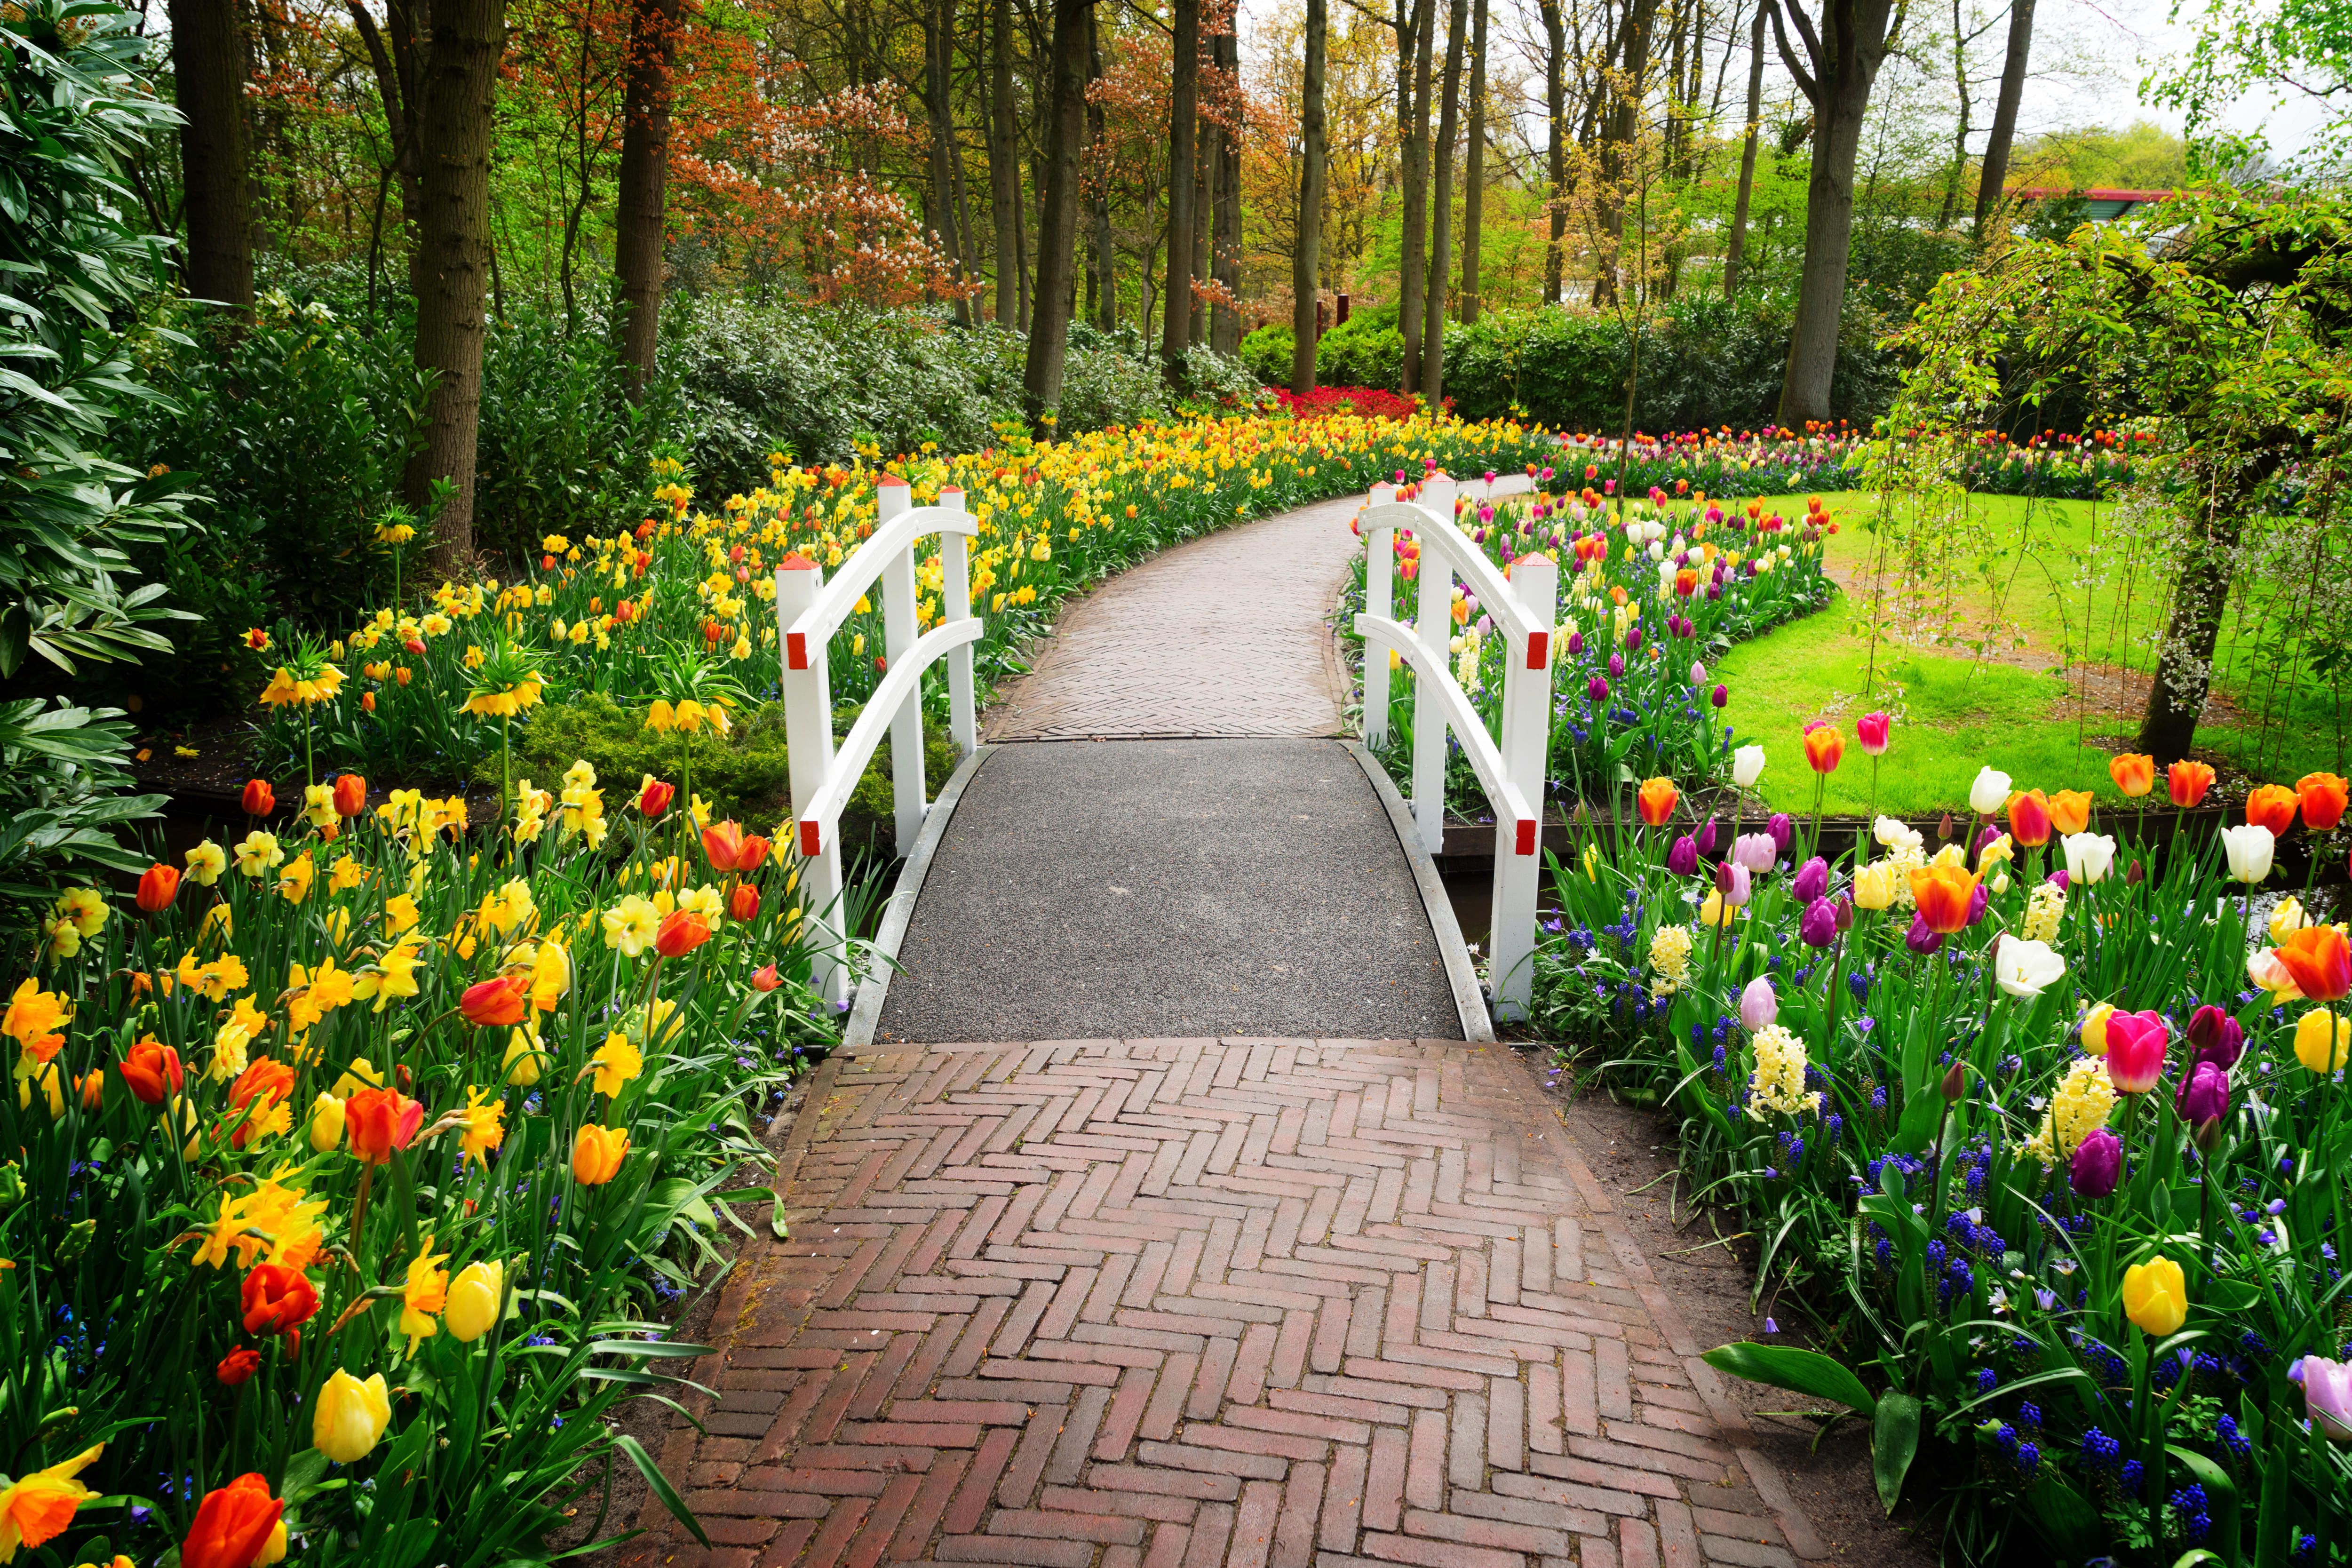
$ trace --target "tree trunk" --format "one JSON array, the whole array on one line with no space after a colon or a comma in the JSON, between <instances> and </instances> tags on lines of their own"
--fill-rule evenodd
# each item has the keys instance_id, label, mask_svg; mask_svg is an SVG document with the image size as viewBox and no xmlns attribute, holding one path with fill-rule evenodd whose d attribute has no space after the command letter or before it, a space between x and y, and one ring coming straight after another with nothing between
<instances>
[{"instance_id":1,"label":"tree trunk","mask_svg":"<svg viewBox=\"0 0 2352 1568\"><path fill-rule=\"evenodd\" d=\"M1799 31L1814 68L1807 73L1789 49L1775 10L1776 34L1787 62L1814 110L1813 155L1809 184L1804 255L1779 417L1784 427L1828 419L1852 236L1854 167L1862 126L1874 79L1885 50L1892 0L1825 0L1818 35L1798 0L1786 0L1785 10Z\"/></svg>"},{"instance_id":2,"label":"tree trunk","mask_svg":"<svg viewBox=\"0 0 2352 1568\"><path fill-rule=\"evenodd\" d=\"M1479 316L1483 214L1486 187L1484 156L1486 133L1486 112L1488 0L1474 0L1470 98L1464 189L1464 229L1459 298L1459 320L1465 325L1475 324Z\"/></svg>"},{"instance_id":3,"label":"tree trunk","mask_svg":"<svg viewBox=\"0 0 2352 1568\"><path fill-rule=\"evenodd\" d=\"M2240 472L2223 475L2203 474L2209 492L2201 530L2181 546L2173 605L2136 746L2163 767L2188 755L2210 685L2211 664L2235 567L2246 503L2252 492L2257 465L2242 458Z\"/></svg>"},{"instance_id":4,"label":"tree trunk","mask_svg":"<svg viewBox=\"0 0 2352 1568\"><path fill-rule=\"evenodd\" d=\"M254 301L253 218L245 112L246 54L239 0L171 0L172 53L177 106L184 119L180 135L187 238L184 272L185 290L194 298L226 304L241 317L249 317Z\"/></svg>"},{"instance_id":5,"label":"tree trunk","mask_svg":"<svg viewBox=\"0 0 2352 1568\"><path fill-rule=\"evenodd\" d=\"M1020 226L1016 202L1020 176L1018 139L1013 113L1012 23L1010 0L992 0L991 14L991 74L989 96L989 159L995 266L995 320L1009 329L1020 323Z\"/></svg>"},{"instance_id":6,"label":"tree trunk","mask_svg":"<svg viewBox=\"0 0 2352 1568\"><path fill-rule=\"evenodd\" d=\"M1197 347L1206 344L1210 310L1202 301L1202 294L1213 273L1213 175L1218 158L1218 130L1205 115L1199 117L1191 271L1188 345Z\"/></svg>"},{"instance_id":7,"label":"tree trunk","mask_svg":"<svg viewBox=\"0 0 2352 1568\"><path fill-rule=\"evenodd\" d=\"M505 0L438 0L416 117L421 205L415 276L417 281L414 363L436 376L426 405L421 449L408 461L404 478L405 499L422 514L429 508L436 484L447 485L447 497L434 521L434 568L453 574L469 561L474 550L474 498L489 247L488 178L495 87L505 42Z\"/></svg>"},{"instance_id":8,"label":"tree trunk","mask_svg":"<svg viewBox=\"0 0 2352 1568\"><path fill-rule=\"evenodd\" d=\"M1409 395L1420 392L1422 380L1422 317L1426 282L1427 208L1430 136L1428 120L1433 28L1433 0L1413 0L1408 16L1406 0L1397 0L1399 63L1398 86L1402 141L1402 219L1400 294L1400 327L1403 342L1400 392Z\"/></svg>"},{"instance_id":9,"label":"tree trunk","mask_svg":"<svg viewBox=\"0 0 2352 1568\"><path fill-rule=\"evenodd\" d=\"M1293 257L1294 341L1291 391L1301 397L1312 392L1316 384L1317 314L1327 173L1325 85L1328 41L1327 0L1306 0L1302 100L1302 152L1297 240Z\"/></svg>"},{"instance_id":10,"label":"tree trunk","mask_svg":"<svg viewBox=\"0 0 2352 1568\"><path fill-rule=\"evenodd\" d=\"M679 21L679 0L633 0L616 209L615 269L621 292L616 337L634 395L640 395L656 369L659 318L664 291L663 254L666 221L666 184L671 119L671 79Z\"/></svg>"},{"instance_id":11,"label":"tree trunk","mask_svg":"<svg viewBox=\"0 0 2352 1568\"><path fill-rule=\"evenodd\" d=\"M1213 182L1214 212L1212 278L1222 286L1221 296L1213 311L1210 345L1218 353L1236 353L1243 330L1237 303L1240 289L1241 202L1241 118L1245 109L1238 90L1238 38L1230 28L1213 39L1213 61L1219 69L1221 88L1226 92L1229 125L1220 125L1216 140L1217 155Z\"/></svg>"},{"instance_id":12,"label":"tree trunk","mask_svg":"<svg viewBox=\"0 0 2352 1568\"><path fill-rule=\"evenodd\" d=\"M1171 381L1179 377L1181 362L1189 342L1197 153L1201 0L1173 0L1173 58L1170 143L1167 285L1161 346L1162 369Z\"/></svg>"},{"instance_id":13,"label":"tree trunk","mask_svg":"<svg viewBox=\"0 0 2352 1568\"><path fill-rule=\"evenodd\" d=\"M1567 143L1566 84L1567 42L1560 0L1540 0L1540 13L1547 41L1545 95L1548 125L1547 205L1549 215L1545 269L1545 300L1553 306L1561 303L1563 289Z\"/></svg>"},{"instance_id":14,"label":"tree trunk","mask_svg":"<svg viewBox=\"0 0 2352 1568\"><path fill-rule=\"evenodd\" d=\"M1632 163L1646 88L1657 0L1630 0L1619 42L1623 64L1620 75L1612 80L1604 76L1604 88L1613 101L1604 132L1601 164L1601 184L1597 195L1603 249L1596 258L1592 302L1597 306L1613 304L1618 295L1626 194L1633 177Z\"/></svg>"},{"instance_id":15,"label":"tree trunk","mask_svg":"<svg viewBox=\"0 0 2352 1568\"><path fill-rule=\"evenodd\" d=\"M1024 405L1036 433L1043 437L1054 434L1047 418L1057 409L1063 387L1087 121L1086 109L1093 0L1054 0L1054 23L1048 66L1052 82L1044 187L1040 198L1034 292L1024 374Z\"/></svg>"},{"instance_id":16,"label":"tree trunk","mask_svg":"<svg viewBox=\"0 0 2352 1568\"><path fill-rule=\"evenodd\" d=\"M941 243L960 284L967 267L955 204L955 163L957 153L950 96L954 0L926 0L922 17L926 55L924 93L929 135L929 209L935 242ZM970 295L958 290L951 305L958 322L967 325L972 321Z\"/></svg>"},{"instance_id":17,"label":"tree trunk","mask_svg":"<svg viewBox=\"0 0 2352 1568\"><path fill-rule=\"evenodd\" d=\"M1111 226L1108 180L1096 180L1091 202L1096 269L1094 290L1097 300L1096 323L1106 331L1116 331L1118 322L1115 237ZM1088 145L1097 150L1097 158L1107 158L1107 124L1101 105L1089 97L1087 108ZM1088 10L1089 83L1099 80L1103 75L1097 13Z\"/></svg>"},{"instance_id":18,"label":"tree trunk","mask_svg":"<svg viewBox=\"0 0 2352 1568\"><path fill-rule=\"evenodd\" d=\"M1974 217L1974 236L1979 245L1984 242L1990 222L2002 197L2028 62L2036 0L2012 0L2003 70L1983 162Z\"/></svg>"},{"instance_id":19,"label":"tree trunk","mask_svg":"<svg viewBox=\"0 0 2352 1568\"><path fill-rule=\"evenodd\" d=\"M1759 146L1765 53L1764 43L1769 12L1774 0L1761 0L1751 27L1749 69L1747 101L1746 131L1733 218L1727 250L1724 283L1726 300L1738 296Z\"/></svg>"},{"instance_id":20,"label":"tree trunk","mask_svg":"<svg viewBox=\"0 0 2352 1568\"><path fill-rule=\"evenodd\" d=\"M1451 266L1452 185L1455 143L1459 130L1461 73L1469 0L1451 0L1435 155L1431 265L1424 320L1423 395L1432 410L1443 406L1443 343L1446 295Z\"/></svg>"}]
</instances>

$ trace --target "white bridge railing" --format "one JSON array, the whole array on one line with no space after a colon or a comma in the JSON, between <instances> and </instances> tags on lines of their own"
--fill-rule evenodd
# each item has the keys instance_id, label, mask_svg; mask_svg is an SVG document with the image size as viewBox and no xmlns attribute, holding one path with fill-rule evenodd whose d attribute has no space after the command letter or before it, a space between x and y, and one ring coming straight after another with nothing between
<instances>
[{"instance_id":1,"label":"white bridge railing","mask_svg":"<svg viewBox=\"0 0 2352 1568\"><path fill-rule=\"evenodd\" d=\"M1524 1017L1530 995L1550 701L1550 667L1558 604L1558 568L1550 560L1532 553L1515 561L1508 579L1454 521L1457 498L1475 501L1532 489L1525 475L1460 484L1438 473L1424 480L1414 500L1398 501L1393 485L1375 485L1358 523L1367 549L1367 609L1355 623L1366 642L1364 721L1367 742L1376 747L1386 740L1390 702L1390 650L1412 669L1416 681L1411 805L1423 847L1436 855L1444 846L1445 742L1449 731L1458 738L1496 814L1489 957L1493 1008L1497 1017ZM1457 577L1507 640L1499 738L1493 737L1454 673L1451 653L1453 588ZM1408 529L1420 545L1417 610L1411 626L1393 618L1394 535Z\"/></svg>"},{"instance_id":2,"label":"white bridge railing","mask_svg":"<svg viewBox=\"0 0 2352 1568\"><path fill-rule=\"evenodd\" d=\"M843 926L839 817L886 731L891 738L896 840L900 854L911 850L928 811L920 677L935 663L947 661L951 737L965 757L976 745L972 651L984 628L970 604L969 546L978 526L957 488L943 489L935 506L915 509L905 480L887 476L878 482L878 524L827 584L819 566L796 553L778 566L775 596L788 733L790 782L804 900L819 956L814 979L822 993L838 1003L848 994L847 934ZM838 749L835 743L827 649L830 639L878 578L886 630L883 679ZM929 634L919 634L915 545L935 533L940 537L941 619Z\"/></svg>"}]
</instances>

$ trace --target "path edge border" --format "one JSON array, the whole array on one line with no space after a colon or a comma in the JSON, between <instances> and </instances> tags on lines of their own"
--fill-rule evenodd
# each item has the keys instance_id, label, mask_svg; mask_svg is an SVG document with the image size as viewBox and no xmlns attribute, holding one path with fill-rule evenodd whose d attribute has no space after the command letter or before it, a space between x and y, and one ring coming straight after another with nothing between
<instances>
[{"instance_id":1,"label":"path edge border","mask_svg":"<svg viewBox=\"0 0 2352 1568\"><path fill-rule=\"evenodd\" d=\"M899 875L872 945L881 961L858 989L839 1049L846 1051L872 1044L895 965L912 917L913 910L939 845L961 796L985 759L996 749L996 743L982 743L960 763L926 812L923 826Z\"/></svg>"},{"instance_id":2,"label":"path edge border","mask_svg":"<svg viewBox=\"0 0 2352 1568\"><path fill-rule=\"evenodd\" d=\"M1465 1042L1494 1043L1496 1038L1483 994L1460 928L1432 857L1421 843L1409 809L1381 763L1360 740L1343 739L1341 742L1358 761L1385 809L1391 826L1410 865L1425 915L1441 952Z\"/></svg>"}]
</instances>

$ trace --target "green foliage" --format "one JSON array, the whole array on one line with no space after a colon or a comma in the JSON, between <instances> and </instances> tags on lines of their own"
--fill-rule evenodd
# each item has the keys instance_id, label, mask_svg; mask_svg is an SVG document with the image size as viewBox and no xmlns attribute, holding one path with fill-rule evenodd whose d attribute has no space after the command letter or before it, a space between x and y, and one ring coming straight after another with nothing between
<instances>
[{"instance_id":1,"label":"green foliage","mask_svg":"<svg viewBox=\"0 0 2352 1568\"><path fill-rule=\"evenodd\" d=\"M1291 377L1296 342L1294 330L1288 323L1276 323L1245 335L1238 348L1242 363L1261 384L1269 386L1288 386Z\"/></svg>"},{"instance_id":2,"label":"green foliage","mask_svg":"<svg viewBox=\"0 0 2352 1568\"><path fill-rule=\"evenodd\" d=\"M126 794L132 783L125 767L131 731L119 709L89 709L32 698L0 703L0 901L37 901L47 889L46 871L76 868L89 876L91 867L134 872L146 863L127 852L113 836L115 826L156 816L164 797Z\"/></svg>"}]
</instances>

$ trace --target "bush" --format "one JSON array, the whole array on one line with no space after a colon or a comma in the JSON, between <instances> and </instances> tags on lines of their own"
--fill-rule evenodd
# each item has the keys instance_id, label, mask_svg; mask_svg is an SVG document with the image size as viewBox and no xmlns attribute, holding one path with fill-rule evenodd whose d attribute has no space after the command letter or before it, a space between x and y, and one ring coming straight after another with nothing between
<instances>
[{"instance_id":1,"label":"bush","mask_svg":"<svg viewBox=\"0 0 2352 1568\"><path fill-rule=\"evenodd\" d=\"M1296 346L1295 332L1288 323L1269 325L1244 336L1239 347L1239 356L1245 368L1266 386L1286 386L1290 384Z\"/></svg>"}]
</instances>

